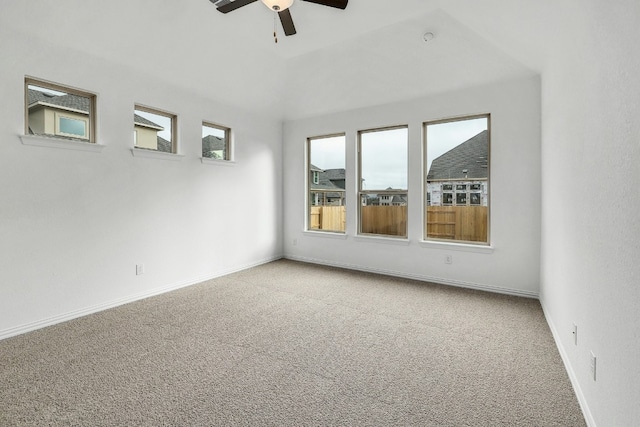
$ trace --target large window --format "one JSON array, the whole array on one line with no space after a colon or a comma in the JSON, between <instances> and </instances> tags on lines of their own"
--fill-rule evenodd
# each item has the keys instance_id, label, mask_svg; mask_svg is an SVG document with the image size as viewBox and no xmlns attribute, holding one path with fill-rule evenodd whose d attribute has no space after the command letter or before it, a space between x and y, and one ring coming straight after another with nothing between
<instances>
[{"instance_id":1,"label":"large window","mask_svg":"<svg viewBox=\"0 0 640 427\"><path fill-rule=\"evenodd\" d=\"M177 153L176 140L176 116L172 114L149 108L136 105L134 111L134 148L170 153Z\"/></svg>"},{"instance_id":2,"label":"large window","mask_svg":"<svg viewBox=\"0 0 640 427\"><path fill-rule=\"evenodd\" d=\"M95 142L95 95L58 85L27 78L25 82L25 134L36 135L87 142Z\"/></svg>"},{"instance_id":3,"label":"large window","mask_svg":"<svg viewBox=\"0 0 640 427\"><path fill-rule=\"evenodd\" d=\"M346 207L345 200L345 135L334 135L311 138L308 139L307 156L308 230L339 232L345 233L345 211Z\"/></svg>"},{"instance_id":4,"label":"large window","mask_svg":"<svg viewBox=\"0 0 640 427\"><path fill-rule=\"evenodd\" d=\"M360 131L358 141L359 163L359 233L366 234L402 237L407 237L407 212L408 194L407 190L408 164L408 130L406 126L398 127Z\"/></svg>"},{"instance_id":5,"label":"large window","mask_svg":"<svg viewBox=\"0 0 640 427\"><path fill-rule=\"evenodd\" d=\"M225 127L205 122L202 123L202 157L219 160L231 160L230 153L230 145L229 141L230 137L230 129Z\"/></svg>"},{"instance_id":6,"label":"large window","mask_svg":"<svg viewBox=\"0 0 640 427\"><path fill-rule=\"evenodd\" d=\"M483 115L450 120L425 123L426 164L425 227L425 239L448 240L489 244L489 185L490 119L489 115Z\"/></svg>"}]
</instances>

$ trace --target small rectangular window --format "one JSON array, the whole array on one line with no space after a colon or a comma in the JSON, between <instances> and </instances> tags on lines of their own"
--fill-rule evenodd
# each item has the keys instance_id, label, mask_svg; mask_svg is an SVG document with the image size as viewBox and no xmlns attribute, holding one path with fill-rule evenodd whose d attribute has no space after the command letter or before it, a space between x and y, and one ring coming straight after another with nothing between
<instances>
[{"instance_id":1,"label":"small rectangular window","mask_svg":"<svg viewBox=\"0 0 640 427\"><path fill-rule=\"evenodd\" d=\"M203 122L202 127L202 157L205 158L221 160L231 160L230 151L230 129L225 127L206 122Z\"/></svg>"},{"instance_id":2,"label":"small rectangular window","mask_svg":"<svg viewBox=\"0 0 640 427\"><path fill-rule=\"evenodd\" d=\"M177 153L176 138L176 125L177 119L176 115L146 107L136 105L134 108L134 147L138 149L143 149L169 153Z\"/></svg>"},{"instance_id":3,"label":"small rectangular window","mask_svg":"<svg viewBox=\"0 0 640 427\"><path fill-rule=\"evenodd\" d=\"M395 237L407 237L408 171L408 126L360 131L358 141L359 165L359 233L364 234L371 234Z\"/></svg>"},{"instance_id":4,"label":"small rectangular window","mask_svg":"<svg viewBox=\"0 0 640 427\"><path fill-rule=\"evenodd\" d=\"M425 123L425 165L427 194L425 198L425 239L443 239L475 243L489 244L489 206L488 199L489 177L490 119L489 115L483 115L456 119ZM441 187L442 195L438 196Z\"/></svg>"},{"instance_id":5,"label":"small rectangular window","mask_svg":"<svg viewBox=\"0 0 640 427\"><path fill-rule=\"evenodd\" d=\"M61 85L25 78L25 134L40 135L55 138L67 139L86 142L95 142L95 111L96 95L70 88Z\"/></svg>"},{"instance_id":6,"label":"small rectangular window","mask_svg":"<svg viewBox=\"0 0 640 427\"><path fill-rule=\"evenodd\" d=\"M345 168L345 158L346 154L345 147L346 140L344 135L332 135L311 138L307 139L307 168L308 174L306 179L308 192L308 230L336 232L344 233L346 229Z\"/></svg>"}]
</instances>

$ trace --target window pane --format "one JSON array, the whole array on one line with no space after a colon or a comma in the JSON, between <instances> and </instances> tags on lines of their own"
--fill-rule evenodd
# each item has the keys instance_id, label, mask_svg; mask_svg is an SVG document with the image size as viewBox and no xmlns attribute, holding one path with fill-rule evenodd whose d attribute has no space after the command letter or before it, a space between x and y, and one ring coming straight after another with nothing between
<instances>
[{"instance_id":1,"label":"window pane","mask_svg":"<svg viewBox=\"0 0 640 427\"><path fill-rule=\"evenodd\" d=\"M489 116L458 120L425 125L426 145L426 193L425 197L426 213L425 235L429 239L445 239L471 242L488 243L488 210L489 166Z\"/></svg>"},{"instance_id":2,"label":"window pane","mask_svg":"<svg viewBox=\"0 0 640 427\"><path fill-rule=\"evenodd\" d=\"M145 108L144 110L136 107L134 111L135 148L152 150L171 153L174 153L173 144L173 129L175 116L155 111L151 111Z\"/></svg>"},{"instance_id":3,"label":"window pane","mask_svg":"<svg viewBox=\"0 0 640 427\"><path fill-rule=\"evenodd\" d=\"M361 234L372 234L399 237L407 237L407 213L408 139L408 127L367 131L360 132L359 139L360 167L360 178L359 229Z\"/></svg>"},{"instance_id":4,"label":"window pane","mask_svg":"<svg viewBox=\"0 0 640 427\"><path fill-rule=\"evenodd\" d=\"M308 229L338 232L345 232L346 215L345 198L345 135L313 138L308 139L308 169L309 173L308 180Z\"/></svg>"},{"instance_id":5,"label":"window pane","mask_svg":"<svg viewBox=\"0 0 640 427\"><path fill-rule=\"evenodd\" d=\"M203 123L202 128L202 155L204 158L208 158L224 160L230 160L229 145L229 138L230 130L227 128L221 127L206 123Z\"/></svg>"},{"instance_id":6,"label":"window pane","mask_svg":"<svg viewBox=\"0 0 640 427\"><path fill-rule=\"evenodd\" d=\"M82 94L70 89L69 90L57 85L42 83L27 79L26 81L27 115L26 119L27 127L26 131L28 134L43 135L50 137L79 140L91 142L90 127L93 120L92 113L92 106L95 96L88 94Z\"/></svg>"},{"instance_id":7,"label":"window pane","mask_svg":"<svg viewBox=\"0 0 640 427\"><path fill-rule=\"evenodd\" d=\"M361 170L361 190L368 190L407 189L408 151L408 128L403 128L375 131L362 132L360 138Z\"/></svg>"},{"instance_id":8,"label":"window pane","mask_svg":"<svg viewBox=\"0 0 640 427\"><path fill-rule=\"evenodd\" d=\"M78 136L85 136L86 130L85 122L81 120L74 119L62 117L61 116L59 124L59 128L61 133L70 134Z\"/></svg>"}]
</instances>

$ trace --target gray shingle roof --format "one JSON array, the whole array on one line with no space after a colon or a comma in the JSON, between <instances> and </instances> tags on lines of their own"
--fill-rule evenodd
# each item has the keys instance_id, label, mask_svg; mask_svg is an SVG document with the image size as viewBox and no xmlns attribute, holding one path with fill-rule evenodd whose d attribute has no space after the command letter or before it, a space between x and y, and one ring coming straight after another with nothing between
<instances>
[{"instance_id":1,"label":"gray shingle roof","mask_svg":"<svg viewBox=\"0 0 640 427\"><path fill-rule=\"evenodd\" d=\"M76 110L88 113L90 105L90 99L82 96L70 94L60 95L56 95L32 89L28 89L28 100L29 106L39 103L44 103L48 104Z\"/></svg>"},{"instance_id":2,"label":"gray shingle roof","mask_svg":"<svg viewBox=\"0 0 640 427\"><path fill-rule=\"evenodd\" d=\"M224 139L213 135L208 135L202 138L203 152L207 151L226 150L226 144Z\"/></svg>"},{"instance_id":3,"label":"gray shingle roof","mask_svg":"<svg viewBox=\"0 0 640 427\"><path fill-rule=\"evenodd\" d=\"M171 153L172 151L172 143L169 141L159 136L157 136L157 151Z\"/></svg>"},{"instance_id":4,"label":"gray shingle roof","mask_svg":"<svg viewBox=\"0 0 640 427\"><path fill-rule=\"evenodd\" d=\"M164 130L165 129L161 126L139 115L134 113L134 124L137 124L142 126L149 127L160 130Z\"/></svg>"},{"instance_id":5,"label":"gray shingle roof","mask_svg":"<svg viewBox=\"0 0 640 427\"><path fill-rule=\"evenodd\" d=\"M433 160L431 167L427 175L427 181L436 180L459 179L486 179L488 175L488 131L485 130Z\"/></svg>"},{"instance_id":6,"label":"gray shingle roof","mask_svg":"<svg viewBox=\"0 0 640 427\"><path fill-rule=\"evenodd\" d=\"M318 184L311 184L311 189L334 189L345 190L345 169L336 169L318 170L315 166L311 165L312 171L318 171Z\"/></svg>"}]
</instances>

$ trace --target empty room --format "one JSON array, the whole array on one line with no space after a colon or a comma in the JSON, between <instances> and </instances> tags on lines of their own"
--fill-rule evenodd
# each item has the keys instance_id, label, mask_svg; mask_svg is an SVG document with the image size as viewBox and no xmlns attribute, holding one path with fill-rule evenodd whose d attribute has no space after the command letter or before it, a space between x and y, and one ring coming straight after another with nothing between
<instances>
[{"instance_id":1,"label":"empty room","mask_svg":"<svg viewBox=\"0 0 640 427\"><path fill-rule=\"evenodd\" d=\"M640 220L640 53L640 5L637 1L569 0L156 0L93 2L74 0L4 0L0 6L0 179L0 426L316 425L425 426L640 426Z\"/></svg>"}]
</instances>

